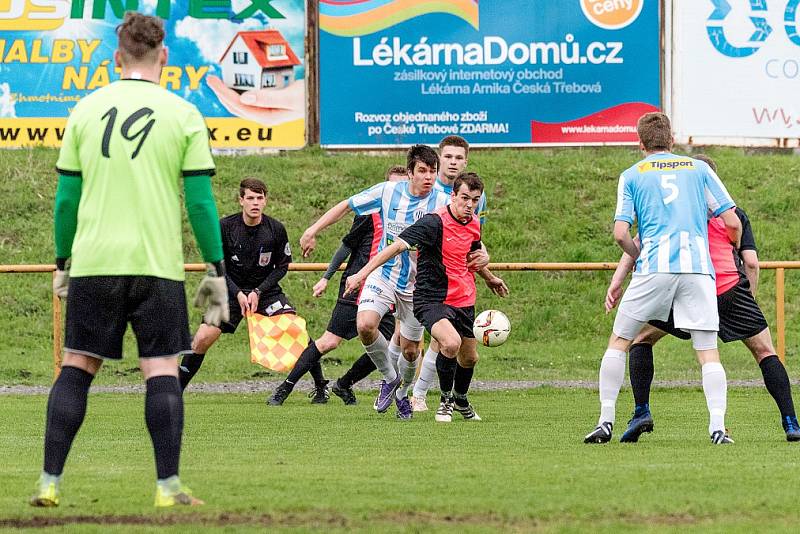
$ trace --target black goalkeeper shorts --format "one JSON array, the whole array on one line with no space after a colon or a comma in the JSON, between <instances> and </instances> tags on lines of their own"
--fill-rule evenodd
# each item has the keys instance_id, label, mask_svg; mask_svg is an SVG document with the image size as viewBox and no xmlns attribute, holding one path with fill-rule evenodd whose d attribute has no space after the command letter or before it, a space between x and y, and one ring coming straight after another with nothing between
<instances>
[{"instance_id":1,"label":"black goalkeeper shorts","mask_svg":"<svg viewBox=\"0 0 800 534\"><path fill-rule=\"evenodd\" d=\"M189 330L186 300L183 282L148 276L89 276L71 278L67 298L66 327L64 351L100 358L121 359L125 332L129 321L137 341L139 358L169 357L191 352L191 336Z\"/></svg>"}]
</instances>

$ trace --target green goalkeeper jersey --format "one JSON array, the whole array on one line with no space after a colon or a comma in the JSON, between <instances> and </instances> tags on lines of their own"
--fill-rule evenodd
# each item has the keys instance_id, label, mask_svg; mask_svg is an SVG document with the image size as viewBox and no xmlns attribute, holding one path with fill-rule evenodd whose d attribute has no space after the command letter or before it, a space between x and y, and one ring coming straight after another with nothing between
<instances>
[{"instance_id":1,"label":"green goalkeeper jersey","mask_svg":"<svg viewBox=\"0 0 800 534\"><path fill-rule=\"evenodd\" d=\"M107 275L144 275L176 280L184 280L181 223L181 176L213 175L215 167L211 156L207 129L203 118L195 106L154 83L140 80L120 80L90 94L78 103L69 117L56 168L61 174L83 177L76 234L72 248L70 273L72 277Z\"/></svg>"}]
</instances>

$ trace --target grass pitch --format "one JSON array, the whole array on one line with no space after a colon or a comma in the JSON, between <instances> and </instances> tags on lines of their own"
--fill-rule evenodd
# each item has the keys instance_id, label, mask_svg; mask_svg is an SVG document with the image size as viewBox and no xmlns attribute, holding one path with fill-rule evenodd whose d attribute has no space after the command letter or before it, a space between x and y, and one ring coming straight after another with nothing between
<instances>
[{"instance_id":1,"label":"grass pitch","mask_svg":"<svg viewBox=\"0 0 800 534\"><path fill-rule=\"evenodd\" d=\"M371 395L359 394L359 406L345 407L334 397L327 406L312 406L304 395L292 395L283 407L267 408L261 395L188 394L181 478L208 504L193 510L158 511L153 508L154 472L151 448L143 419L142 395L90 395L88 417L76 441L66 467L61 507L52 510L32 509L25 503L41 467L45 396L0 396L0 528L35 529L56 526L87 532L170 531L312 531L461 532L650 531L795 531L799 444L786 444L771 397L761 388L734 389L729 393L728 425L737 444L718 448L709 443L705 402L700 388L656 390L652 393L656 429L637 444L618 443L631 401L628 391L621 394L615 441L607 445L584 445L581 437L595 425L599 402L595 391L542 388L525 391L475 393L472 399L484 422L436 424L430 411L407 423L371 411Z\"/></svg>"},{"instance_id":2,"label":"grass pitch","mask_svg":"<svg viewBox=\"0 0 800 534\"><path fill-rule=\"evenodd\" d=\"M616 261L621 255L611 236L619 173L642 157L632 146L576 149L473 150L468 166L486 179L489 210L484 239L495 262L585 262ZM505 301L491 295L480 281L478 309L499 308L506 312L512 323L512 337L501 349L483 351L477 378L485 380L595 380L614 317L603 312L603 298L612 273L548 272L499 273L507 280L513 294ZM381 180L387 167L405 161L403 151L377 154L327 153L315 147L276 156L216 157L218 172L212 182L221 215L240 211L236 198L239 180L249 176L263 178L271 188L267 212L284 222L295 251L302 231L338 201ZM733 199L749 213L762 260L787 260L800 258L800 219L795 215L800 201L800 159L788 153L753 153L738 149L710 149ZM54 149L3 151L0 161L0 262L6 264L53 263L52 213L56 182ZM48 384L52 377L51 275L47 274L0 274L0 384ZM212 382L280 378L248 363L246 333L240 330L235 336L224 336L212 349L195 381ZM339 279L337 275L323 299L311 298L311 288L319 278L319 273L289 273L281 285L308 324L311 337L320 336L328 323ZM664 340L656 350L656 378L664 380L695 379L696 367L690 344ZM787 363L791 378L796 376L800 319L800 273L786 272ZM729 379L760 379L760 372L741 342L720 348ZM127 359L120 364L109 364L97 382L104 384L140 383L135 358L135 345L129 337L125 347ZM362 353L358 342L350 342L324 360L327 374L337 377ZM318 250L310 261L327 262L350 225L343 221L320 236ZM763 271L758 299L774 328L774 271ZM184 247L187 261L201 261L188 226L184 224ZM186 290L191 296L201 275L190 274ZM191 325L196 328L201 315L192 309Z\"/></svg>"}]
</instances>

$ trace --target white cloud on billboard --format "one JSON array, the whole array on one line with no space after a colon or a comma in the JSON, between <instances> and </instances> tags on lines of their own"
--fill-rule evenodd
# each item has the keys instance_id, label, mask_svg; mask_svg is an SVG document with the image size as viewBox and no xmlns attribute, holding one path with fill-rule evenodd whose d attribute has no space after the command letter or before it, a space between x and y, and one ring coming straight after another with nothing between
<instances>
[{"instance_id":1,"label":"white cloud on billboard","mask_svg":"<svg viewBox=\"0 0 800 534\"><path fill-rule=\"evenodd\" d=\"M0 117L5 118L12 118L16 117L15 108L15 103L12 97L10 86L8 83L0 83Z\"/></svg>"},{"instance_id":2,"label":"white cloud on billboard","mask_svg":"<svg viewBox=\"0 0 800 534\"><path fill-rule=\"evenodd\" d=\"M264 29L264 24L257 20L250 19L238 24L232 22L228 20L198 19L187 17L175 23L175 36L190 40L197 46L203 59L210 63L217 64L221 56L237 33L241 31Z\"/></svg>"}]
</instances>

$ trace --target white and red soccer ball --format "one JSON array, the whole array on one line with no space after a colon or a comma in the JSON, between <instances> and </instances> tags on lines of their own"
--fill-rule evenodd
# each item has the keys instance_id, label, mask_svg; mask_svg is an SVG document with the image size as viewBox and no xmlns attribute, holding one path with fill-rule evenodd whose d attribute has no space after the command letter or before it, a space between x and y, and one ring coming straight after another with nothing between
<instances>
[{"instance_id":1,"label":"white and red soccer ball","mask_svg":"<svg viewBox=\"0 0 800 534\"><path fill-rule=\"evenodd\" d=\"M510 321L503 312L496 310L485 310L478 315L475 320L473 326L473 332L475 336L484 346L494 347L502 345L507 339L510 333L511 329Z\"/></svg>"}]
</instances>

